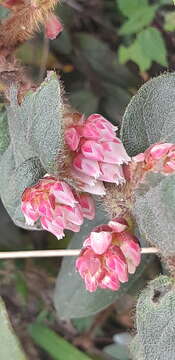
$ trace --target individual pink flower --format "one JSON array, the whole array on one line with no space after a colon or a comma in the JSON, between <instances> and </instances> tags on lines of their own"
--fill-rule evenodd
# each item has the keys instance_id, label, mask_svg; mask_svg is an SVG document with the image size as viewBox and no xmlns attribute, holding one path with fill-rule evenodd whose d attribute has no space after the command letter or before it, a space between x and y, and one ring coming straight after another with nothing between
<instances>
[{"instance_id":1,"label":"individual pink flower","mask_svg":"<svg viewBox=\"0 0 175 360\"><path fill-rule=\"evenodd\" d=\"M81 184L80 186L81 190L87 192L91 194L102 196L104 196L106 194L106 190L102 181L96 180L95 184L91 186L92 185L86 184Z\"/></svg>"},{"instance_id":2,"label":"individual pink flower","mask_svg":"<svg viewBox=\"0 0 175 360\"><path fill-rule=\"evenodd\" d=\"M138 252L138 244L132 234L127 231L123 231L125 232L121 232L118 236L118 241L121 242L120 247L121 250L127 261L128 268L128 272L131 274L135 273L136 269L140 262L140 255Z\"/></svg>"},{"instance_id":3,"label":"individual pink flower","mask_svg":"<svg viewBox=\"0 0 175 360\"><path fill-rule=\"evenodd\" d=\"M175 172L175 145L170 143L159 143L157 144L151 145L145 152L145 159L146 167L156 172L161 172L166 174Z\"/></svg>"},{"instance_id":4,"label":"individual pink flower","mask_svg":"<svg viewBox=\"0 0 175 360\"><path fill-rule=\"evenodd\" d=\"M175 145L171 143L158 143L153 145L152 145L143 153L139 154L132 158L133 162L133 163L137 164L141 163L142 165L143 170L143 174L148 171L158 172L159 173L170 174L175 172Z\"/></svg>"},{"instance_id":5,"label":"individual pink flower","mask_svg":"<svg viewBox=\"0 0 175 360\"><path fill-rule=\"evenodd\" d=\"M77 131L76 128L72 128L74 127L67 129L65 136L65 140L66 142L69 146L71 150L75 151L78 147L80 140L80 136Z\"/></svg>"},{"instance_id":6,"label":"individual pink flower","mask_svg":"<svg viewBox=\"0 0 175 360\"><path fill-rule=\"evenodd\" d=\"M35 185L25 190L22 196L22 202L21 209L26 220L26 223L32 226L35 222L39 220L43 228L44 229L54 234L59 239L64 236L64 229L68 229L77 232L80 230L84 218L93 219L95 215L95 206L93 200L89 194L76 194L68 184L53 177L48 175L43 178Z\"/></svg>"},{"instance_id":7,"label":"individual pink flower","mask_svg":"<svg viewBox=\"0 0 175 360\"><path fill-rule=\"evenodd\" d=\"M90 220L94 219L95 215L95 203L93 197L88 194L84 193L80 193L76 195L79 203L81 207L81 210L83 214L83 217L88 219Z\"/></svg>"},{"instance_id":8,"label":"individual pink flower","mask_svg":"<svg viewBox=\"0 0 175 360\"><path fill-rule=\"evenodd\" d=\"M102 144L99 143L93 140L88 140L84 142L84 143L81 147L81 151L85 158L93 160L102 161L104 160L104 152Z\"/></svg>"},{"instance_id":9,"label":"individual pink flower","mask_svg":"<svg viewBox=\"0 0 175 360\"><path fill-rule=\"evenodd\" d=\"M94 140L105 141L111 141L116 138L116 136L115 132L118 128L117 127L112 125L109 121L99 114L91 114L87 119L84 124L82 128L82 133L81 131L82 136L88 139Z\"/></svg>"},{"instance_id":10,"label":"individual pink flower","mask_svg":"<svg viewBox=\"0 0 175 360\"><path fill-rule=\"evenodd\" d=\"M100 165L100 169L101 173L99 177L99 180L103 181L108 182L116 183L117 185L121 184L125 182L125 177L124 175L122 166L114 164L102 163L101 161Z\"/></svg>"},{"instance_id":11,"label":"individual pink flower","mask_svg":"<svg viewBox=\"0 0 175 360\"><path fill-rule=\"evenodd\" d=\"M63 27L59 19L53 14L50 14L48 18L45 27L46 35L49 39L53 40L54 39L62 32L63 28Z\"/></svg>"},{"instance_id":12,"label":"individual pink flower","mask_svg":"<svg viewBox=\"0 0 175 360\"><path fill-rule=\"evenodd\" d=\"M72 152L72 163L71 174L78 183L81 189L97 195L105 195L105 188L102 182L110 182L115 183L118 185L125 182L125 177L123 171L123 164L126 164L131 160L127 154L121 141L116 136L115 130L118 129L102 116L98 114L93 114L86 119L83 117L77 122L69 127L65 132L65 141ZM98 181L98 186L95 185Z\"/></svg>"},{"instance_id":13,"label":"individual pink flower","mask_svg":"<svg viewBox=\"0 0 175 360\"><path fill-rule=\"evenodd\" d=\"M101 173L98 161L95 160L95 161L88 159L85 157L80 153L74 158L73 163L73 165L74 169L78 171L83 173L83 174L91 176L95 178L97 180Z\"/></svg>"},{"instance_id":14,"label":"individual pink flower","mask_svg":"<svg viewBox=\"0 0 175 360\"><path fill-rule=\"evenodd\" d=\"M95 178L85 174L77 170L72 167L70 171L70 173L75 180L81 190L85 192L91 193L91 194L103 196L106 192L103 182L95 179Z\"/></svg>"},{"instance_id":15,"label":"individual pink flower","mask_svg":"<svg viewBox=\"0 0 175 360\"><path fill-rule=\"evenodd\" d=\"M86 289L91 292L95 291L98 288L106 288L114 291L119 289L121 283L128 281L128 275L129 273L133 274L140 262L141 256L140 246L139 245L136 238L131 234L128 228L128 224L126 220L122 218L117 218L108 222L108 224L96 227L84 241L82 250L76 262L76 267L85 282Z\"/></svg>"}]
</instances>

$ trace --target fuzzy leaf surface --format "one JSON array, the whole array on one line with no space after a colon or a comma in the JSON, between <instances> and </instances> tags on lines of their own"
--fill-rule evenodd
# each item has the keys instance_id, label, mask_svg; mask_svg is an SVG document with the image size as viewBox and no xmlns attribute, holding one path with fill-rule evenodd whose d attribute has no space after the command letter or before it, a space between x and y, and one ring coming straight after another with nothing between
<instances>
[{"instance_id":1,"label":"fuzzy leaf surface","mask_svg":"<svg viewBox=\"0 0 175 360\"><path fill-rule=\"evenodd\" d=\"M151 174L147 176L144 186L143 184L136 192L135 199L134 212L139 229L142 234L154 246L161 250L161 253L165 256L169 256L175 254L175 240L174 242L175 224L174 220L175 212L175 175L166 176L158 174Z\"/></svg>"},{"instance_id":2,"label":"fuzzy leaf surface","mask_svg":"<svg viewBox=\"0 0 175 360\"><path fill-rule=\"evenodd\" d=\"M167 73L149 81L141 87L137 94L133 97L126 110L124 116L121 131L121 138L128 153L132 156L144 151L152 144L161 141L175 143L175 128L174 124L175 112L175 105L174 101L175 95L175 73Z\"/></svg>"},{"instance_id":3,"label":"fuzzy leaf surface","mask_svg":"<svg viewBox=\"0 0 175 360\"><path fill-rule=\"evenodd\" d=\"M165 276L160 276L160 277L150 282L148 286L141 294L139 298L136 310L136 314L137 334L131 344L132 360L170 360L174 359L175 353L175 344L174 340L175 332L175 291L173 281Z\"/></svg>"},{"instance_id":4,"label":"fuzzy leaf surface","mask_svg":"<svg viewBox=\"0 0 175 360\"><path fill-rule=\"evenodd\" d=\"M7 114L4 106L0 104L0 158L4 152L7 148L10 142L9 130L8 125Z\"/></svg>"},{"instance_id":5,"label":"fuzzy leaf surface","mask_svg":"<svg viewBox=\"0 0 175 360\"><path fill-rule=\"evenodd\" d=\"M26 228L37 229L41 227L37 225L32 227L25 226L24 216L21 211L21 197L24 190L28 187L36 184L41 177L46 173L57 174L57 162L62 144L62 106L60 92L60 84L55 74L51 73L37 90L26 95L20 106L17 101L17 94L16 89L12 86L10 93L10 98L11 102L7 109L8 119L8 126L10 137L10 142L8 147L1 158L0 165L0 170L3 175L0 179L0 193L3 204L16 225Z\"/></svg>"}]
</instances>

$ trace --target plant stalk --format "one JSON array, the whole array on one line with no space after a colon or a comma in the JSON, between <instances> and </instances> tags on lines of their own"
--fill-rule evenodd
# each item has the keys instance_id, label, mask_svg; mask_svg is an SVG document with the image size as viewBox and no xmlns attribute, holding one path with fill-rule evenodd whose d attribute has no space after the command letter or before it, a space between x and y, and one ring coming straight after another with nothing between
<instances>
[{"instance_id":1,"label":"plant stalk","mask_svg":"<svg viewBox=\"0 0 175 360\"><path fill-rule=\"evenodd\" d=\"M73 256L78 256L80 253L80 249L68 249L60 250L54 249L56 250L42 250L22 251L14 251L4 252L0 252L0 259L8 259L27 258L35 258L54 257ZM148 247L150 248L142 248L141 251L142 254L157 253L158 251L158 249L153 247Z\"/></svg>"}]
</instances>

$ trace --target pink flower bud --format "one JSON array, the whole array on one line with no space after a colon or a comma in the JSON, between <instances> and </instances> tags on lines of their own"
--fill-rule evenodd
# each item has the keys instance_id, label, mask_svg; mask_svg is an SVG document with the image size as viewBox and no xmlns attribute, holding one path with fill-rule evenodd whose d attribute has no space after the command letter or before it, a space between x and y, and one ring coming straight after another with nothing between
<instances>
[{"instance_id":1,"label":"pink flower bud","mask_svg":"<svg viewBox=\"0 0 175 360\"><path fill-rule=\"evenodd\" d=\"M141 256L140 248L133 235L127 230L128 224L124 218L112 219L107 225L102 225L95 228L84 242L82 251L76 262L76 267L84 281L87 289L92 292L99 288L107 288L113 290L118 290L120 286L120 282L124 282L128 281L128 273L134 273L137 266L139 265Z\"/></svg>"},{"instance_id":2,"label":"pink flower bud","mask_svg":"<svg viewBox=\"0 0 175 360\"><path fill-rule=\"evenodd\" d=\"M33 226L35 222L39 219L39 213L35 211L30 203L28 202L25 203L23 202L21 207L22 211L25 215L26 223L28 225Z\"/></svg>"},{"instance_id":3,"label":"pink flower bud","mask_svg":"<svg viewBox=\"0 0 175 360\"><path fill-rule=\"evenodd\" d=\"M120 287L120 282L118 277L116 273L111 273L107 271L106 271L103 278L102 279L100 284L100 288L109 289L113 291L117 291Z\"/></svg>"},{"instance_id":4,"label":"pink flower bud","mask_svg":"<svg viewBox=\"0 0 175 360\"><path fill-rule=\"evenodd\" d=\"M117 274L117 276L120 282L127 282L128 280L128 268L125 257L120 248L116 246L112 246L106 255L106 266L110 271L111 272Z\"/></svg>"},{"instance_id":5,"label":"pink flower bud","mask_svg":"<svg viewBox=\"0 0 175 360\"><path fill-rule=\"evenodd\" d=\"M93 197L88 194L82 193L77 195L78 200L81 207L81 211L82 211L84 217L90 220L94 219L95 215L95 203Z\"/></svg>"},{"instance_id":6,"label":"pink flower bud","mask_svg":"<svg viewBox=\"0 0 175 360\"><path fill-rule=\"evenodd\" d=\"M41 224L43 228L44 229L50 232L57 237L58 240L62 239L64 236L63 228L61 227L56 223L47 219L47 217L41 217L40 220Z\"/></svg>"},{"instance_id":7,"label":"pink flower bud","mask_svg":"<svg viewBox=\"0 0 175 360\"><path fill-rule=\"evenodd\" d=\"M94 140L107 141L112 141L114 138L115 140L115 129L117 129L118 128L113 126L113 125L100 115L96 114L92 114L87 120L82 130L82 136L83 136L88 139Z\"/></svg>"},{"instance_id":8,"label":"pink flower bud","mask_svg":"<svg viewBox=\"0 0 175 360\"><path fill-rule=\"evenodd\" d=\"M110 232L100 231L102 232L91 232L89 240L90 240L90 244L92 249L95 253L100 255L104 254L107 250L112 241L112 236Z\"/></svg>"},{"instance_id":9,"label":"pink flower bud","mask_svg":"<svg viewBox=\"0 0 175 360\"><path fill-rule=\"evenodd\" d=\"M79 185L88 184L86 185L94 186L96 182L96 179L94 177L90 176L87 175L77 170L72 167L70 173L71 171L71 174Z\"/></svg>"},{"instance_id":10,"label":"pink flower bud","mask_svg":"<svg viewBox=\"0 0 175 360\"><path fill-rule=\"evenodd\" d=\"M49 176L45 176L34 186L25 190L22 196L22 202L21 209L28 224L33 226L35 222L40 220L42 227L57 236L58 240L64 236L64 229L68 229L73 231L78 232L83 222L83 216L92 219L95 215L95 209L93 200L90 195L83 194L75 197L70 186L63 181L60 181L54 177Z\"/></svg>"},{"instance_id":11,"label":"pink flower bud","mask_svg":"<svg viewBox=\"0 0 175 360\"><path fill-rule=\"evenodd\" d=\"M138 243L136 242L134 238L128 231L125 231L119 235L118 240L121 241L120 246L120 247L126 259L128 266L128 272L132 274L135 272L136 268L139 264L141 259L140 247Z\"/></svg>"},{"instance_id":12,"label":"pink flower bud","mask_svg":"<svg viewBox=\"0 0 175 360\"><path fill-rule=\"evenodd\" d=\"M106 190L102 181L98 181L98 179L93 185L85 184L80 186L81 190L89 193L95 195L104 196L106 194Z\"/></svg>"},{"instance_id":13,"label":"pink flower bud","mask_svg":"<svg viewBox=\"0 0 175 360\"><path fill-rule=\"evenodd\" d=\"M170 143L159 143L152 145L146 150L144 154L139 154L135 156L132 160L137 163L142 162L143 162L143 167L144 175L143 173L144 176L147 171L152 171L154 172L167 174L175 172L175 145ZM134 166L133 169L134 171Z\"/></svg>"},{"instance_id":14,"label":"pink flower bud","mask_svg":"<svg viewBox=\"0 0 175 360\"><path fill-rule=\"evenodd\" d=\"M71 206L63 205L62 207L64 211L65 216L68 222L70 222L77 225L82 225L83 223L83 214L80 206L76 205L78 206L72 208Z\"/></svg>"},{"instance_id":15,"label":"pink flower bud","mask_svg":"<svg viewBox=\"0 0 175 360\"><path fill-rule=\"evenodd\" d=\"M84 257L79 257L76 261L76 266L81 276L84 280L85 281L86 289L92 292L96 290L98 286L98 282L100 278L101 274L101 264L100 260L96 257L90 249L87 249L84 254Z\"/></svg>"},{"instance_id":16,"label":"pink flower bud","mask_svg":"<svg viewBox=\"0 0 175 360\"><path fill-rule=\"evenodd\" d=\"M104 162L112 164L116 164L120 165L124 163L128 163L130 161L130 157L127 154L122 143L121 143L119 139L114 140L116 141L110 142L105 142L102 144L104 152Z\"/></svg>"},{"instance_id":17,"label":"pink flower bud","mask_svg":"<svg viewBox=\"0 0 175 360\"><path fill-rule=\"evenodd\" d=\"M87 124L91 125L94 129L95 128L98 133L101 141L110 141L114 139L115 139L116 135L115 132L118 128L110 123L109 121L99 114L91 114L87 119Z\"/></svg>"},{"instance_id":18,"label":"pink flower bud","mask_svg":"<svg viewBox=\"0 0 175 360\"><path fill-rule=\"evenodd\" d=\"M59 19L53 14L51 14L47 20L45 27L46 35L49 39L53 40L54 39L62 32L63 28L63 27Z\"/></svg>"},{"instance_id":19,"label":"pink flower bud","mask_svg":"<svg viewBox=\"0 0 175 360\"><path fill-rule=\"evenodd\" d=\"M69 230L70 230L74 232L79 232L80 230L80 225L74 224L72 223L67 221L66 224L66 229Z\"/></svg>"},{"instance_id":20,"label":"pink flower bud","mask_svg":"<svg viewBox=\"0 0 175 360\"><path fill-rule=\"evenodd\" d=\"M99 176L99 180L107 182L115 183L118 185L125 182L125 179L123 171L121 166L119 165L112 164L106 163L99 163L101 172L101 175Z\"/></svg>"},{"instance_id":21,"label":"pink flower bud","mask_svg":"<svg viewBox=\"0 0 175 360\"><path fill-rule=\"evenodd\" d=\"M102 182L111 182L118 185L125 183L125 176L123 170L123 165L128 163L130 159L126 152L122 143L116 136L115 132L117 128L102 116L98 114L93 114L86 119L81 118L78 124L65 131L65 139L71 151L76 151L74 157L72 153L73 160L72 165L71 174L77 183L78 186L85 191L93 194L104 195L105 193L105 188Z\"/></svg>"},{"instance_id":22,"label":"pink flower bud","mask_svg":"<svg viewBox=\"0 0 175 360\"><path fill-rule=\"evenodd\" d=\"M139 154L133 157L132 156L132 160L136 163L143 162L145 159L145 154L143 153L139 153Z\"/></svg>"},{"instance_id":23,"label":"pink flower bud","mask_svg":"<svg viewBox=\"0 0 175 360\"><path fill-rule=\"evenodd\" d=\"M100 161L103 161L104 157L104 152L102 144L99 143L94 141L88 140L90 141L85 141L83 145L81 147L82 154L88 159Z\"/></svg>"},{"instance_id":24,"label":"pink flower bud","mask_svg":"<svg viewBox=\"0 0 175 360\"><path fill-rule=\"evenodd\" d=\"M173 144L167 143L160 143L152 145L145 151L145 161L149 163L150 161L159 160L165 156L171 148L172 148Z\"/></svg>"},{"instance_id":25,"label":"pink flower bud","mask_svg":"<svg viewBox=\"0 0 175 360\"><path fill-rule=\"evenodd\" d=\"M101 173L100 170L98 162L93 160L87 159L81 154L79 154L74 158L73 163L74 169L85 174L93 177L96 179L98 178Z\"/></svg>"},{"instance_id":26,"label":"pink flower bud","mask_svg":"<svg viewBox=\"0 0 175 360\"><path fill-rule=\"evenodd\" d=\"M69 185L62 181L56 181L53 185L51 191L51 192L55 197L55 199L58 199L59 203L61 203L73 207L76 205L77 201L76 201L71 189Z\"/></svg>"},{"instance_id":27,"label":"pink flower bud","mask_svg":"<svg viewBox=\"0 0 175 360\"><path fill-rule=\"evenodd\" d=\"M77 128L72 127L70 128L68 128L65 132L65 140L67 144L70 148L70 149L74 151L77 150L80 140L80 137L76 129Z\"/></svg>"},{"instance_id":28,"label":"pink flower bud","mask_svg":"<svg viewBox=\"0 0 175 360\"><path fill-rule=\"evenodd\" d=\"M125 231L128 227L128 222L123 218L114 218L114 219L109 221L108 224L108 225L112 230L113 231L119 233Z\"/></svg>"}]
</instances>

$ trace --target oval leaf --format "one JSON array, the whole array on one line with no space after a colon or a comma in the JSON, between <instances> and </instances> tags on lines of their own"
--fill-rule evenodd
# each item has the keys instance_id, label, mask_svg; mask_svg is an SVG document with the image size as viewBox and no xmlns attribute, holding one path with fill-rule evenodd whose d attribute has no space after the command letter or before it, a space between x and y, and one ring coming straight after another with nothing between
<instances>
[{"instance_id":1,"label":"oval leaf","mask_svg":"<svg viewBox=\"0 0 175 360\"><path fill-rule=\"evenodd\" d=\"M17 360L27 360L27 359L21 348L20 344L16 336L15 335L10 323L7 312L6 311L5 306L1 298L0 299L0 349L0 359L3 360L12 360L10 359Z\"/></svg>"},{"instance_id":2,"label":"oval leaf","mask_svg":"<svg viewBox=\"0 0 175 360\"><path fill-rule=\"evenodd\" d=\"M175 105L174 101L175 95L175 73L169 73L153 79L144 84L138 92L132 99L128 106L124 115L121 132L121 138L128 152L132 156L144 151L152 144L161 141L175 143L175 128L174 124L175 112Z\"/></svg>"},{"instance_id":3,"label":"oval leaf","mask_svg":"<svg viewBox=\"0 0 175 360\"><path fill-rule=\"evenodd\" d=\"M171 175L167 177L163 175L155 174L150 174L147 178L145 184L136 192L134 209L134 213L136 217L137 224L142 235L156 247L161 250L162 254L166 256L174 255L175 251L175 240L174 242L175 226L174 218L175 210L175 175Z\"/></svg>"},{"instance_id":4,"label":"oval leaf","mask_svg":"<svg viewBox=\"0 0 175 360\"><path fill-rule=\"evenodd\" d=\"M131 344L132 360L145 360L149 359L154 360L170 360L174 359L175 349L174 337L175 335L175 320L174 313L175 295L174 284L172 280L165 276L160 276L160 277L150 282L148 286L141 294L138 301L136 312L137 335L136 336Z\"/></svg>"},{"instance_id":5,"label":"oval leaf","mask_svg":"<svg viewBox=\"0 0 175 360\"><path fill-rule=\"evenodd\" d=\"M1 173L0 184L0 190L2 201L9 214L12 218L16 225L29 229L41 229L38 225L30 227L26 226L24 217L21 211L21 197L24 190L28 187L36 184L41 177L47 172L51 174L57 174L57 162L60 151L63 145L62 126L62 104L60 92L60 85L56 75L52 72L35 92L30 92L24 99L21 105L18 104L17 97L17 90L12 86L10 93L10 104L8 107L8 126L10 137L10 143L8 147L1 157L0 168ZM7 146L2 144L3 148Z\"/></svg>"}]
</instances>

